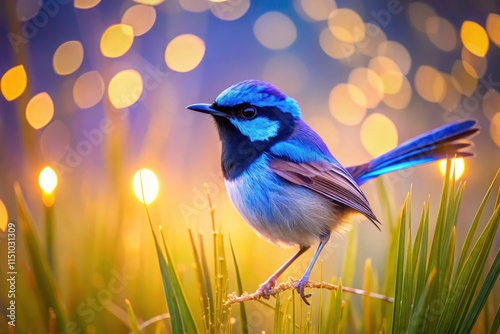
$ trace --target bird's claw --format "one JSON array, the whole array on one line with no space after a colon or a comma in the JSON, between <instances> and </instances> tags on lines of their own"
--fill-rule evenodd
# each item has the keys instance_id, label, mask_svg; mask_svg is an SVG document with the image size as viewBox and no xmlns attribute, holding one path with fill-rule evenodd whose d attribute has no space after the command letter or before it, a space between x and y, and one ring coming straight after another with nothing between
<instances>
[{"instance_id":1,"label":"bird's claw","mask_svg":"<svg viewBox=\"0 0 500 334\"><path fill-rule=\"evenodd\" d=\"M305 287L308 281L309 280L300 280L297 287L297 291L301 297L304 302L308 305L310 305L310 304L307 299L308 298L309 298L313 295L311 294L305 294Z\"/></svg>"},{"instance_id":2,"label":"bird's claw","mask_svg":"<svg viewBox=\"0 0 500 334\"><path fill-rule=\"evenodd\" d=\"M262 284L257 291L258 293L266 299L269 299L272 294L271 291L275 286L276 282L275 280L268 280Z\"/></svg>"}]
</instances>

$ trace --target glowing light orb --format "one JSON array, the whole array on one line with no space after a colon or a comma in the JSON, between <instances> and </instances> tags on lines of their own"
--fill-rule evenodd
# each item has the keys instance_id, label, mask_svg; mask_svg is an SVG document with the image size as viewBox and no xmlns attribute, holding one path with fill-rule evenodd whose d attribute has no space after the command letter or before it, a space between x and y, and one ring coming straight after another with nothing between
<instances>
[{"instance_id":1,"label":"glowing light orb","mask_svg":"<svg viewBox=\"0 0 500 334\"><path fill-rule=\"evenodd\" d=\"M258 18L253 27L254 35L261 44L267 48L274 50L284 49L290 46L295 40L297 36L297 30L291 19L286 15L279 12L267 12Z\"/></svg>"},{"instance_id":2,"label":"glowing light orb","mask_svg":"<svg viewBox=\"0 0 500 334\"><path fill-rule=\"evenodd\" d=\"M55 172L50 166L45 166L41 171L39 175L39 185L42 190L45 194L52 194L57 186L58 182L58 178L56 173Z\"/></svg>"},{"instance_id":3,"label":"glowing light orb","mask_svg":"<svg viewBox=\"0 0 500 334\"><path fill-rule=\"evenodd\" d=\"M366 118L361 127L361 141L365 149L373 156L377 156L386 152L396 147L398 142L398 132L394 123L385 115L378 113L374 113Z\"/></svg>"},{"instance_id":4,"label":"glowing light orb","mask_svg":"<svg viewBox=\"0 0 500 334\"><path fill-rule=\"evenodd\" d=\"M347 43L356 43L364 40L366 32L366 27L361 17L356 12L351 9L345 8L339 8L330 12L328 19L328 25L330 30L332 34L340 40Z\"/></svg>"},{"instance_id":5,"label":"glowing light orb","mask_svg":"<svg viewBox=\"0 0 500 334\"><path fill-rule=\"evenodd\" d=\"M500 14L490 13L487 18L486 23L486 29L491 40L498 46L500 46Z\"/></svg>"},{"instance_id":6,"label":"glowing light orb","mask_svg":"<svg viewBox=\"0 0 500 334\"><path fill-rule=\"evenodd\" d=\"M17 98L25 91L27 84L27 77L25 69L23 65L18 65L8 70L2 77L0 81L0 89L2 93L7 101L11 101Z\"/></svg>"},{"instance_id":7,"label":"glowing light orb","mask_svg":"<svg viewBox=\"0 0 500 334\"><path fill-rule=\"evenodd\" d=\"M55 52L53 58L53 67L55 72L60 75L66 75L70 74L74 72L79 68L82 63L84 55L84 50L81 42L74 40L63 43L59 46Z\"/></svg>"},{"instance_id":8,"label":"glowing light orb","mask_svg":"<svg viewBox=\"0 0 500 334\"><path fill-rule=\"evenodd\" d=\"M464 21L461 28L460 34L462 42L467 49L472 53L479 57L484 57L488 51L489 45L489 41L488 36L485 30L482 26L475 22L471 21Z\"/></svg>"},{"instance_id":9,"label":"glowing light orb","mask_svg":"<svg viewBox=\"0 0 500 334\"><path fill-rule=\"evenodd\" d=\"M132 27L128 25L124 24L117 24L111 26L105 30L101 38L100 43L100 48L102 53L105 57L112 58L116 58L121 56L125 54L131 47L133 43L134 37L134 31Z\"/></svg>"},{"instance_id":10,"label":"glowing light orb","mask_svg":"<svg viewBox=\"0 0 500 334\"><path fill-rule=\"evenodd\" d=\"M418 68L415 75L415 86L418 93L422 98L430 102L438 103L442 101L445 95L446 91L446 81L441 73L433 67L424 65Z\"/></svg>"},{"instance_id":11,"label":"glowing light orb","mask_svg":"<svg viewBox=\"0 0 500 334\"><path fill-rule=\"evenodd\" d=\"M51 120L54 114L54 105L52 100L50 96L47 92L41 92L33 97L28 103L26 107L26 118L28 122L34 129L38 129L42 128L48 124Z\"/></svg>"},{"instance_id":12,"label":"glowing light orb","mask_svg":"<svg viewBox=\"0 0 500 334\"><path fill-rule=\"evenodd\" d=\"M156 11L154 7L145 5L139 5L141 4L130 7L126 10L122 17L121 23L131 26L133 30L135 36L139 36L144 34L150 30L154 24L156 19Z\"/></svg>"},{"instance_id":13,"label":"glowing light orb","mask_svg":"<svg viewBox=\"0 0 500 334\"><path fill-rule=\"evenodd\" d=\"M6 208L1 199L0 201L0 230L2 231L6 231L8 223L8 213Z\"/></svg>"},{"instance_id":14,"label":"glowing light orb","mask_svg":"<svg viewBox=\"0 0 500 334\"><path fill-rule=\"evenodd\" d=\"M164 0L134 0L135 2L146 5L155 6L160 4L164 2Z\"/></svg>"},{"instance_id":15,"label":"glowing light orb","mask_svg":"<svg viewBox=\"0 0 500 334\"><path fill-rule=\"evenodd\" d=\"M452 159L451 160L451 165L450 174L451 172L450 178L452 178L454 174L455 176L455 180L458 180L463 174L465 170L465 162L463 158L456 158ZM446 174L447 163L448 159L443 159L438 162L438 166L439 170L444 177Z\"/></svg>"},{"instance_id":16,"label":"glowing light orb","mask_svg":"<svg viewBox=\"0 0 500 334\"><path fill-rule=\"evenodd\" d=\"M149 204L153 202L156 198L158 194L159 188L159 183L157 178L155 174L150 170L145 168L136 172L133 178L133 186L134 192L139 201L143 203Z\"/></svg>"},{"instance_id":17,"label":"glowing light orb","mask_svg":"<svg viewBox=\"0 0 500 334\"><path fill-rule=\"evenodd\" d=\"M75 0L74 3L74 7L80 9L89 9L94 7L99 4L101 0Z\"/></svg>"},{"instance_id":18,"label":"glowing light orb","mask_svg":"<svg viewBox=\"0 0 500 334\"><path fill-rule=\"evenodd\" d=\"M357 125L362 121L366 113L367 102L365 94L355 85L342 83L335 86L331 91L329 97L329 108L330 112L335 119L341 123L347 125Z\"/></svg>"},{"instance_id":19,"label":"glowing light orb","mask_svg":"<svg viewBox=\"0 0 500 334\"><path fill-rule=\"evenodd\" d=\"M143 80L141 75L137 71L129 69L130 70L125 70L118 73L110 80L108 87L108 97L113 106L118 109L129 107L138 101L143 91Z\"/></svg>"},{"instance_id":20,"label":"glowing light orb","mask_svg":"<svg viewBox=\"0 0 500 334\"><path fill-rule=\"evenodd\" d=\"M493 117L490 124L490 135L493 141L496 145L500 147L500 113L496 113Z\"/></svg>"},{"instance_id":21,"label":"glowing light orb","mask_svg":"<svg viewBox=\"0 0 500 334\"><path fill-rule=\"evenodd\" d=\"M104 82L99 72L95 71L90 71L81 75L75 82L73 89L73 98L75 102L80 108L84 109L89 108L97 104L102 98L104 93L105 87Z\"/></svg>"},{"instance_id":22,"label":"glowing light orb","mask_svg":"<svg viewBox=\"0 0 500 334\"><path fill-rule=\"evenodd\" d=\"M165 52L165 61L168 67L177 72L188 72L194 69L199 65L203 58L205 53L205 44L203 40L197 36L190 34L184 34L176 37L167 45Z\"/></svg>"}]
</instances>

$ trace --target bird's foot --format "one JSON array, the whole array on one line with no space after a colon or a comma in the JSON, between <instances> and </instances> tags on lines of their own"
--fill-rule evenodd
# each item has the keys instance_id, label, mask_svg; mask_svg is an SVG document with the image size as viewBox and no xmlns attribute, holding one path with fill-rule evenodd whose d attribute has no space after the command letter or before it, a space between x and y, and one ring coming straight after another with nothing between
<instances>
[{"instance_id":1,"label":"bird's foot","mask_svg":"<svg viewBox=\"0 0 500 334\"><path fill-rule=\"evenodd\" d=\"M276 284L276 279L270 278L262 284L260 286L258 290L257 291L258 294L267 299L269 299L272 294L272 291Z\"/></svg>"},{"instance_id":2,"label":"bird's foot","mask_svg":"<svg viewBox=\"0 0 500 334\"><path fill-rule=\"evenodd\" d=\"M306 279L301 279L298 284L296 289L299 294L304 302L308 305L310 305L310 304L307 299L308 298L312 296L312 294L305 294L305 287L308 282L308 280Z\"/></svg>"}]
</instances>

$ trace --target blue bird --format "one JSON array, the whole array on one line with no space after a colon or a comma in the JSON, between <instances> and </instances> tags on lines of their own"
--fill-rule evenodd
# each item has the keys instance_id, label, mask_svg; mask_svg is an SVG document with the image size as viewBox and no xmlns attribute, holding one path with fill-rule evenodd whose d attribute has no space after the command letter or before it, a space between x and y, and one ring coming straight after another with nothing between
<instances>
[{"instance_id":1,"label":"blue bird","mask_svg":"<svg viewBox=\"0 0 500 334\"><path fill-rule=\"evenodd\" d=\"M462 150L471 146L471 142L462 140L475 134L479 131L474 120L465 120L447 124L410 140L390 151L364 164L345 168L336 160L318 134L304 122L297 102L269 83L256 80L246 80L224 90L212 104L194 104L187 107L192 110L213 115L222 145L221 165L228 194L233 204L249 225L259 234L275 244L299 246L299 250L259 287L258 291L267 299L278 278L295 260L313 245L319 242L317 250L296 289L306 304L309 296L304 290L314 265L333 231L339 232L348 229L348 219L351 214L362 213L379 229L380 222L374 214L366 197L359 187L363 183L382 174L447 158L473 156Z\"/></svg>"}]
</instances>

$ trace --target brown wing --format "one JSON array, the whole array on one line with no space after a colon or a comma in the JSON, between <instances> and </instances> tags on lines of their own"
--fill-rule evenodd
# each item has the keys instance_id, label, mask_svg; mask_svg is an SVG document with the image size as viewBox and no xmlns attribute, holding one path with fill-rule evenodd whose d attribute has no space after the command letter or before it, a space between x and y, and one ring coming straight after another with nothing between
<instances>
[{"instance_id":1,"label":"brown wing","mask_svg":"<svg viewBox=\"0 0 500 334\"><path fill-rule=\"evenodd\" d=\"M308 188L332 200L345 205L361 213L371 220L378 229L380 223L372 211L367 199L354 180L343 168L331 163L325 162L296 163L280 159L273 159L270 164L271 170L283 178L291 182Z\"/></svg>"}]
</instances>

